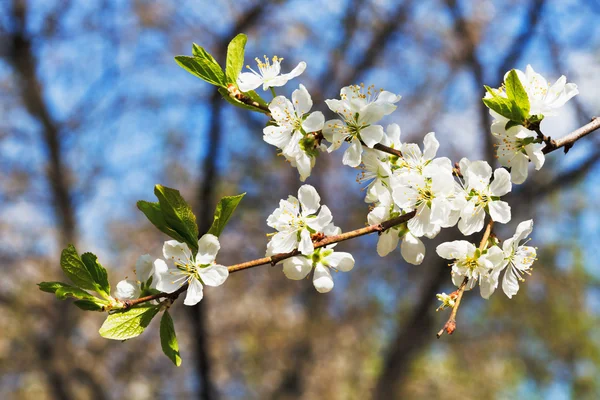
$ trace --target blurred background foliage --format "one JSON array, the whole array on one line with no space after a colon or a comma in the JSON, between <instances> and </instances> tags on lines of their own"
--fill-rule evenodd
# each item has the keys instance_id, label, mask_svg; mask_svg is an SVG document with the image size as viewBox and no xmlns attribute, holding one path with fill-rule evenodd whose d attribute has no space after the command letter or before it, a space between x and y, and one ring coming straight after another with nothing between
<instances>
[{"instance_id":1,"label":"blurred background foliage","mask_svg":"<svg viewBox=\"0 0 600 400\"><path fill-rule=\"evenodd\" d=\"M96 334L104 315L83 312L36 289L35 282L60 279L59 253L66 243L75 243L81 251L93 251L109 269L112 284L132 274L136 258L145 252L158 257L165 236L156 231L135 208L136 199L151 200L155 182L178 188L195 206L201 230L205 230L219 196L249 192L222 237L221 263L227 265L263 256L269 230L264 220L282 198L298 190L297 173L261 139L266 118L231 107L217 96L215 89L177 67L172 56L191 53L192 41L208 49L222 64L227 42L240 31L249 35L246 64L262 54L283 56L285 72L304 59L309 69L280 92L289 96L300 81L310 90L317 108L331 117L322 100L337 97L342 86L362 82L404 95L397 110L383 122L401 124L403 140L420 143L425 133L435 129L444 157L494 160L488 114L481 101L484 84L498 86L505 71L530 65L553 80L563 74L579 85L580 95L557 117L543 122L545 134L558 137L588 122L600 107L600 2L591 0L399 1L379 0L279 1L6 0L0 4L0 371L1 399L150 399L154 398L299 399L599 398L600 390L599 282L599 137L594 134L577 143L568 155L550 154L545 167L512 193L513 222L496 230L499 237L509 237L520 220L535 218L533 241L540 254L533 273L512 301L497 292L488 302L468 292L453 336L435 339L448 314L436 312L435 292L453 291L447 266L432 251L438 242L460 237L455 228L426 243L429 254L421 267L405 265L398 250L382 260L375 252L376 236L340 244L358 260L352 273L336 275L336 289L328 295L317 294L309 281L288 282L278 267L261 267L232 275L222 288L208 288L199 308L177 304L173 309L184 365L177 369L161 353L156 320L142 337L123 343L105 340ZM365 225L368 209L354 170L341 166L341 152L319 158L309 182L318 189L340 227L347 231Z\"/></svg>"}]
</instances>

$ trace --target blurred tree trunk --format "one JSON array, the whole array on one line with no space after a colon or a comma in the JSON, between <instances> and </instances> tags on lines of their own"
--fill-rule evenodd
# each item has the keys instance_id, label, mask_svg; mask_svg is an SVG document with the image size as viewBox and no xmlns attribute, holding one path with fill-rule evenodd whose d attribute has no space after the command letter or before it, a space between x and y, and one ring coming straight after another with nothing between
<instances>
[{"instance_id":1,"label":"blurred tree trunk","mask_svg":"<svg viewBox=\"0 0 600 400\"><path fill-rule=\"evenodd\" d=\"M51 191L52 204L58 227L58 246L63 249L67 244L76 242L76 223L75 212L70 192L67 169L64 164L59 125L52 117L43 96L43 87L37 76L37 61L32 48L32 42L26 31L27 19L27 5L25 1L14 0L13 5L13 15L14 29L9 40L10 46L8 57L16 75L22 101L29 114L40 123L46 152L48 157L47 178ZM70 351L69 344L70 330L76 323L76 319L72 312L72 306L64 301L52 306L56 308L48 322L49 330L36 340L40 364L54 398L59 399L75 399L70 382L71 367L72 358L68 355ZM106 397L90 372L78 368L78 373L89 386L94 388L92 398L102 399Z\"/></svg>"},{"instance_id":2,"label":"blurred tree trunk","mask_svg":"<svg viewBox=\"0 0 600 400\"><path fill-rule=\"evenodd\" d=\"M210 103L210 110L209 133L204 156L201 162L201 180L198 186L196 205L196 212L200 235L204 234L209 230L216 205L215 197L218 174L216 166L222 144L221 109L227 105L215 88ZM196 366L200 387L198 398L205 400L211 400L217 398L218 394L211 377L211 369L207 329L208 299L203 297L203 300L195 306L189 308L188 314L191 321L194 341L194 349ZM265 2L259 1L248 10L236 23L231 32L219 40L213 54L218 60L224 60L228 43L234 36L248 29L259 20L266 6Z\"/></svg>"}]
</instances>

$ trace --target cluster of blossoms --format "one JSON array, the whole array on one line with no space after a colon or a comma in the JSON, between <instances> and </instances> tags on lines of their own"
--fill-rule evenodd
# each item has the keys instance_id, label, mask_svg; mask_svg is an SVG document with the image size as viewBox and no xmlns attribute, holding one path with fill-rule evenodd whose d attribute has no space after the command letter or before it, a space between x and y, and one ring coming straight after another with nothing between
<instances>
[{"instance_id":1,"label":"cluster of blossoms","mask_svg":"<svg viewBox=\"0 0 600 400\"><path fill-rule=\"evenodd\" d=\"M367 183L365 201L373 206L367 218L371 226L414 211L414 217L381 233L377 245L377 253L383 257L400 245L402 257L410 264L421 264L425 256L425 246L421 238L433 238L444 228L456 226L464 236L483 231L487 215L492 221L507 224L511 219L511 207L501 198L511 191L513 183L520 184L526 179L529 160L538 170L544 162L542 150L544 145L537 132L518 124L510 124L508 119L490 109L494 119L490 132L501 141L497 148L498 159L503 167L495 170L485 161L473 161L463 158L454 169L450 159L436 156L440 144L432 131L425 136L422 150L416 143L402 143L400 126L391 123L385 130L379 121L394 111L401 96L359 84L341 88L340 99L329 99L324 102L339 118L326 121L320 111L310 113L313 99L302 84L293 92L291 101L283 96L275 96L269 107L272 119L264 130L264 140L280 149L285 158L299 171L302 182L310 175L319 151L333 152L348 143L342 159L343 164L363 169L358 181ZM327 267L347 271L353 267L355 260L347 253L337 257L331 248L314 250L313 242L323 235L332 235L340 231L332 223L331 213L326 206L319 207L320 198L313 186L305 185L300 188L297 199L292 196L280 202L280 206L267 218L268 225L277 230L267 247L267 256L296 250L301 254L284 261L284 273L291 279L301 279L314 269L314 286L321 292L329 291L333 286ZM533 220L520 223L514 238L505 241L501 249L497 242L488 241L481 249L466 241L445 242L436 249L439 256L452 260L452 280L458 287L467 278L467 290L479 283L483 297L488 298L497 286L500 272L504 270L503 289L509 298L518 291L518 282L529 270L536 256L534 248L518 245L532 230ZM528 65L525 73L515 71L529 99L529 112L540 120L551 115L578 91L574 84L567 84L564 76L551 86ZM291 74L274 76L281 69L277 60L274 68L259 62L260 74L254 73L253 89L262 84L264 91L299 75L306 65L302 62ZM242 91L250 75L242 75L237 81ZM444 294L439 297L445 306L452 304L452 298ZM506 97L504 89L493 89L493 93Z\"/></svg>"},{"instance_id":2,"label":"cluster of blossoms","mask_svg":"<svg viewBox=\"0 0 600 400\"><path fill-rule=\"evenodd\" d=\"M324 102L339 118L326 121L321 111L310 112L313 102L308 90L300 84L289 99L275 94L273 87L281 87L304 71L307 65L302 62L288 74L281 74L281 58L273 57L272 64L266 56L264 62L258 60L258 70L240 74L237 83L241 91L246 92L262 86L263 90L271 89L274 97L268 106L271 119L263 131L265 141L278 148L289 163L299 171L301 182L309 177L319 152L333 152L348 143L342 159L343 164L362 169L358 181L366 184L364 201L372 206L367 218L369 224L381 226L384 222L409 213L415 213L408 221L394 225L380 233L376 252L383 258L400 245L401 254L408 263L418 265L423 262L426 250L422 238L435 238L442 229L456 226L464 236L483 231L487 215L491 221L506 224L511 220L511 207L501 198L511 191L513 185L525 181L529 160L538 170L544 162L540 133L513 122L491 110L494 120L490 132L501 141L497 148L498 159L503 167L495 170L485 161L471 161L464 157L455 168L447 157L437 157L439 143L433 131L425 135L422 150L417 144L402 142L400 126L391 123L385 130L379 121L394 111L401 96L369 86L353 85L341 88L340 99L329 99ZM267 219L267 225L275 230L267 246L266 256L283 255L283 272L289 279L300 280L312 273L314 287L321 293L329 292L334 286L331 271L350 271L356 262L350 253L333 251L334 244L314 246L323 238L341 234L341 229L333 224L329 207L320 204L321 199L313 185L302 185L297 194L279 202L279 206ZM502 289L509 298L516 294L524 274L528 274L536 257L536 250L522 243L532 232L533 220L520 222L514 236L501 244L495 237L483 241L479 247L464 240L443 243L436 248L438 256L453 261L450 265L453 284L469 290L479 284L482 297L487 298L496 290L503 270ZM214 262L220 246L216 236L205 234L198 242L198 251L195 255L187 245L173 240L165 242L162 253L171 266L161 259L152 260L149 255L141 256L136 265L136 280L123 280L117 286L117 297L124 300L136 298L154 291L175 292L187 283L186 305L197 304L203 298L203 285L219 286L227 279L229 269ZM525 73L515 71L531 105L528 112L539 121L552 114L578 92L575 84L567 84L564 76L551 86L528 65ZM438 294L443 308L454 306L455 295ZM507 97L504 89L489 89L494 95Z\"/></svg>"},{"instance_id":3,"label":"cluster of blossoms","mask_svg":"<svg viewBox=\"0 0 600 400\"><path fill-rule=\"evenodd\" d=\"M544 145L536 132L521 125L514 126L507 128L508 119L490 109L490 113L494 118L491 128L492 133L497 139L497 158L501 165L510 169L512 182L516 184L522 184L528 176L528 165L531 160L536 170L540 170L545 162L545 157L542 151ZM557 115L557 110L563 106L567 101L579 93L576 85L572 83L567 83L564 74L551 86L543 76L535 72L529 64L524 71L516 70L519 79L528 96L530 107L529 114L547 117ZM506 98L506 91L502 87L492 91ZM485 97L490 97L489 92Z\"/></svg>"},{"instance_id":4,"label":"cluster of blossoms","mask_svg":"<svg viewBox=\"0 0 600 400\"><path fill-rule=\"evenodd\" d=\"M227 267L215 263L216 256L220 248L220 244L217 237L211 234L205 234L198 241L198 251L195 256L187 244L174 240L166 241L163 246L163 255L165 260L159 258L154 260L148 254L140 256L136 264L136 274L137 280L122 280L117 284L116 297L121 300L130 300L157 292L173 293L186 284L188 285L184 304L192 306L198 303L203 297L203 285L214 286L219 286L224 283L229 274ZM168 267L166 260L173 266Z\"/></svg>"}]
</instances>

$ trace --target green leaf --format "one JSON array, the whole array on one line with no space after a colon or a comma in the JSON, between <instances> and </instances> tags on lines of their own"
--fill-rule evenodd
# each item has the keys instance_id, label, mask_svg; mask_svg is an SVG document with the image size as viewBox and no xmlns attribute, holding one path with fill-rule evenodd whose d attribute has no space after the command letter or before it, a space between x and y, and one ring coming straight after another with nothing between
<instances>
[{"instance_id":1,"label":"green leaf","mask_svg":"<svg viewBox=\"0 0 600 400\"><path fill-rule=\"evenodd\" d=\"M101 294L105 297L110 296L110 285L108 281L107 270L97 261L97 257L93 254L89 252L82 254L81 258L84 264L90 273L94 281L97 285L97 292Z\"/></svg>"},{"instance_id":2,"label":"green leaf","mask_svg":"<svg viewBox=\"0 0 600 400\"><path fill-rule=\"evenodd\" d=\"M178 233L176 231L169 227L162 213L159 203L156 203L144 201L137 201L137 206L140 211L142 211L151 223L162 232L174 239L180 242L185 242L185 238Z\"/></svg>"},{"instance_id":3,"label":"green leaf","mask_svg":"<svg viewBox=\"0 0 600 400\"><path fill-rule=\"evenodd\" d=\"M160 309L160 305L148 305L115 312L109 315L99 330L100 335L108 339L119 340L124 340L133 338L139 336L145 329Z\"/></svg>"},{"instance_id":4,"label":"green leaf","mask_svg":"<svg viewBox=\"0 0 600 400\"><path fill-rule=\"evenodd\" d=\"M167 310L165 311L161 319L160 328L160 332L161 346L164 353L176 366L181 366L181 358L179 352L179 348L174 327L173 321Z\"/></svg>"},{"instance_id":5,"label":"green leaf","mask_svg":"<svg viewBox=\"0 0 600 400\"><path fill-rule=\"evenodd\" d=\"M193 44L192 52L193 56L176 56L175 59L180 66L192 74L206 81L207 82L220 87L226 87L227 85L226 78L221 67L212 56L201 47L196 44Z\"/></svg>"},{"instance_id":6,"label":"green leaf","mask_svg":"<svg viewBox=\"0 0 600 400\"><path fill-rule=\"evenodd\" d=\"M101 312L105 311L105 305L107 305L100 302L101 301L85 300L78 300L73 303L77 306L77 307L83 310L88 311L97 311Z\"/></svg>"},{"instance_id":7,"label":"green leaf","mask_svg":"<svg viewBox=\"0 0 600 400\"><path fill-rule=\"evenodd\" d=\"M209 229L208 233L218 236L220 235L225 227L231 216L246 193L242 193L242 194L234 196L226 196L221 199L218 204L215 211L214 216L213 222L210 229Z\"/></svg>"},{"instance_id":8,"label":"green leaf","mask_svg":"<svg viewBox=\"0 0 600 400\"><path fill-rule=\"evenodd\" d=\"M520 111L521 116L521 120L526 119L529 115L530 108L530 104L528 96L515 70L513 68L509 73L505 81L506 92L508 99L514 102L516 106Z\"/></svg>"},{"instance_id":9,"label":"green leaf","mask_svg":"<svg viewBox=\"0 0 600 400\"><path fill-rule=\"evenodd\" d=\"M484 98L482 99L485 105L494 111L508 119L522 124L524 120L522 112L519 108L514 101L500 95L489 87L485 86L486 91L493 97Z\"/></svg>"},{"instance_id":10,"label":"green leaf","mask_svg":"<svg viewBox=\"0 0 600 400\"><path fill-rule=\"evenodd\" d=\"M55 294L57 298L63 300L69 297L77 299L86 299L93 300L97 298L82 289L64 283L58 282L42 282L38 284L41 291Z\"/></svg>"},{"instance_id":11,"label":"green leaf","mask_svg":"<svg viewBox=\"0 0 600 400\"><path fill-rule=\"evenodd\" d=\"M93 290L101 293L105 289L101 286L104 282L98 282L97 279L101 274L94 265L87 265L82 261L73 245L70 245L62 251L60 263L64 272L75 285L80 288L89 290Z\"/></svg>"},{"instance_id":12,"label":"green leaf","mask_svg":"<svg viewBox=\"0 0 600 400\"><path fill-rule=\"evenodd\" d=\"M261 110L262 109L247 104L231 96L228 90L223 88L219 88L218 91L226 101L235 106L252 111L255 111L267 114L267 111ZM247 92L246 95L249 95L251 92ZM263 104L264 100L260 99ZM261 103L257 101L257 103Z\"/></svg>"},{"instance_id":13,"label":"green leaf","mask_svg":"<svg viewBox=\"0 0 600 400\"><path fill-rule=\"evenodd\" d=\"M237 78L243 67L244 61L244 52L245 46L247 42L247 36L244 34L238 34L229 44L227 50L226 68L226 72L227 82L230 83L236 84Z\"/></svg>"},{"instance_id":14,"label":"green leaf","mask_svg":"<svg viewBox=\"0 0 600 400\"><path fill-rule=\"evenodd\" d=\"M177 233L195 254L198 249L198 229L195 216L187 202L184 200L179 191L160 185L156 185L154 192L158 199L161 212L168 227Z\"/></svg>"}]
</instances>

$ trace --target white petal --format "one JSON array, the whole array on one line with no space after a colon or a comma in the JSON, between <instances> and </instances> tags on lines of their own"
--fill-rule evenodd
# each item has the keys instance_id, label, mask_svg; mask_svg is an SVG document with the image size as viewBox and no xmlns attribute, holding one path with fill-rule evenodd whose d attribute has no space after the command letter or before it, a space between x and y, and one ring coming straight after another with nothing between
<instances>
[{"instance_id":1,"label":"white petal","mask_svg":"<svg viewBox=\"0 0 600 400\"><path fill-rule=\"evenodd\" d=\"M449 260L458 259L462 259L466 257L470 249L473 245L469 242L462 240L457 241L447 242L441 244L437 246L436 250L437 254L441 257Z\"/></svg>"},{"instance_id":2,"label":"white petal","mask_svg":"<svg viewBox=\"0 0 600 400\"><path fill-rule=\"evenodd\" d=\"M533 143L525 146L525 150L530 159L534 164L536 170L540 170L545 162L545 156L541 149L545 146L542 144Z\"/></svg>"},{"instance_id":3,"label":"white petal","mask_svg":"<svg viewBox=\"0 0 600 400\"><path fill-rule=\"evenodd\" d=\"M227 278L229 274L227 267L217 264L206 267L197 269L201 278L205 285L212 286L218 286L224 283Z\"/></svg>"},{"instance_id":4,"label":"white petal","mask_svg":"<svg viewBox=\"0 0 600 400\"><path fill-rule=\"evenodd\" d=\"M434 224L438 224L444 226L449 220L450 215L452 206L450 202L444 198L436 197L431 202L431 212L430 221Z\"/></svg>"},{"instance_id":5,"label":"white petal","mask_svg":"<svg viewBox=\"0 0 600 400\"><path fill-rule=\"evenodd\" d=\"M473 203L469 202L466 207L461 214L461 219L458 223L458 227L463 235L467 236L473 233L481 231L483 228L485 217L485 212L482 208L474 209L473 207Z\"/></svg>"},{"instance_id":6,"label":"white petal","mask_svg":"<svg viewBox=\"0 0 600 400\"><path fill-rule=\"evenodd\" d=\"M517 245L521 241L525 239L526 237L530 235L533 229L533 221L532 219L521 222L517 227L516 232L514 236L513 235L513 239Z\"/></svg>"},{"instance_id":7,"label":"white petal","mask_svg":"<svg viewBox=\"0 0 600 400\"><path fill-rule=\"evenodd\" d=\"M490 216L494 221L502 223L508 223L511 218L511 209L510 205L506 202L502 201L492 201L488 204Z\"/></svg>"},{"instance_id":8,"label":"white petal","mask_svg":"<svg viewBox=\"0 0 600 400\"><path fill-rule=\"evenodd\" d=\"M315 231L319 232L323 231L325 227L331 223L333 218L330 209L325 205L321 207L316 218L307 219L307 224L310 228L315 230Z\"/></svg>"},{"instance_id":9,"label":"white petal","mask_svg":"<svg viewBox=\"0 0 600 400\"><path fill-rule=\"evenodd\" d=\"M285 74L286 78L289 80L294 78L302 74L306 68L307 65L306 62L302 61L291 71L287 74Z\"/></svg>"},{"instance_id":10,"label":"white petal","mask_svg":"<svg viewBox=\"0 0 600 400\"><path fill-rule=\"evenodd\" d=\"M307 216L305 215L315 214L320 206L320 197L318 193L314 187L310 185L302 185L298 192L298 198L300 202L302 209L302 215Z\"/></svg>"},{"instance_id":11,"label":"white petal","mask_svg":"<svg viewBox=\"0 0 600 400\"><path fill-rule=\"evenodd\" d=\"M511 179L513 183L518 184L522 184L526 179L528 175L528 165L529 159L526 155L519 152L513 159L512 157L511 163L507 166L511 168Z\"/></svg>"},{"instance_id":12,"label":"white petal","mask_svg":"<svg viewBox=\"0 0 600 400\"><path fill-rule=\"evenodd\" d=\"M262 77L254 73L250 72L242 72L238 77L237 82L239 89L243 92L247 92L255 89L259 87L263 82Z\"/></svg>"},{"instance_id":13,"label":"white petal","mask_svg":"<svg viewBox=\"0 0 600 400\"><path fill-rule=\"evenodd\" d=\"M344 153L342 161L344 165L347 165L351 167L357 167L361 162L362 144L355 138L350 145Z\"/></svg>"},{"instance_id":14,"label":"white petal","mask_svg":"<svg viewBox=\"0 0 600 400\"><path fill-rule=\"evenodd\" d=\"M297 257L292 257L283 261L283 271L285 275L288 279L296 280L300 280L306 277L312 269L311 261L304 257L301 256Z\"/></svg>"},{"instance_id":15,"label":"white petal","mask_svg":"<svg viewBox=\"0 0 600 400\"><path fill-rule=\"evenodd\" d=\"M301 116L309 112L312 107L313 103L310 95L304 85L300 84L298 89L295 90L292 94L292 102L298 116Z\"/></svg>"},{"instance_id":16,"label":"white petal","mask_svg":"<svg viewBox=\"0 0 600 400\"><path fill-rule=\"evenodd\" d=\"M467 179L469 186L470 187L478 191L484 191L488 187L490 179L492 175L492 170L489 164L485 161L473 161L469 166L468 170L466 171Z\"/></svg>"},{"instance_id":17,"label":"white petal","mask_svg":"<svg viewBox=\"0 0 600 400\"><path fill-rule=\"evenodd\" d=\"M186 295L184 302L185 305L191 306L195 305L202 300L203 296L203 287L201 283L196 279L191 279Z\"/></svg>"},{"instance_id":18,"label":"white petal","mask_svg":"<svg viewBox=\"0 0 600 400\"><path fill-rule=\"evenodd\" d=\"M286 253L290 252L296 248L298 242L297 237L297 231L285 231L283 232L279 232L273 236L270 242L271 249L275 254L282 253Z\"/></svg>"},{"instance_id":19,"label":"white petal","mask_svg":"<svg viewBox=\"0 0 600 400\"><path fill-rule=\"evenodd\" d=\"M345 272L352 270L355 264L355 260L351 254L346 252L335 252L325 257L325 261L332 267L340 271Z\"/></svg>"},{"instance_id":20,"label":"white petal","mask_svg":"<svg viewBox=\"0 0 600 400\"><path fill-rule=\"evenodd\" d=\"M329 269L317 263L314 273L313 282L314 286L319 293L326 293L332 290L334 285L332 277Z\"/></svg>"},{"instance_id":21,"label":"white petal","mask_svg":"<svg viewBox=\"0 0 600 400\"><path fill-rule=\"evenodd\" d=\"M263 140L268 143L278 148L282 149L286 147L289 143L291 139L292 135L292 131L289 127L272 126L268 126L263 129Z\"/></svg>"},{"instance_id":22,"label":"white petal","mask_svg":"<svg viewBox=\"0 0 600 400\"><path fill-rule=\"evenodd\" d=\"M481 277L480 282L480 293L483 299L488 299L493 294L498 284L497 276L491 275L486 277Z\"/></svg>"},{"instance_id":23,"label":"white petal","mask_svg":"<svg viewBox=\"0 0 600 400\"><path fill-rule=\"evenodd\" d=\"M138 280L143 283L147 282L154 271L153 262L153 258L148 254L144 254L146 255L141 255L138 259L136 263L135 269L136 275Z\"/></svg>"},{"instance_id":24,"label":"white petal","mask_svg":"<svg viewBox=\"0 0 600 400\"><path fill-rule=\"evenodd\" d=\"M120 300L130 300L138 298L141 294L141 290L139 285L137 281L129 280L123 280L117 283L115 297Z\"/></svg>"},{"instance_id":25,"label":"white petal","mask_svg":"<svg viewBox=\"0 0 600 400\"><path fill-rule=\"evenodd\" d=\"M439 143L435 136L435 132L430 132L425 136L424 141L423 158L426 160L430 160L434 158L436 154L439 147Z\"/></svg>"},{"instance_id":26,"label":"white petal","mask_svg":"<svg viewBox=\"0 0 600 400\"><path fill-rule=\"evenodd\" d=\"M494 179L490 186L490 192L492 196L503 196L512 190L512 184L510 178L510 174L505 168L499 168L494 171Z\"/></svg>"},{"instance_id":27,"label":"white petal","mask_svg":"<svg viewBox=\"0 0 600 400\"><path fill-rule=\"evenodd\" d=\"M324 124L325 120L324 116L319 110L310 114L302 124L302 128L303 128L305 132L309 133L318 131L323 129Z\"/></svg>"},{"instance_id":28,"label":"white petal","mask_svg":"<svg viewBox=\"0 0 600 400\"><path fill-rule=\"evenodd\" d=\"M187 264L192 257L192 253L186 243L182 243L175 240L165 241L163 247L163 254L166 260L169 260L175 263Z\"/></svg>"},{"instance_id":29,"label":"white petal","mask_svg":"<svg viewBox=\"0 0 600 400\"><path fill-rule=\"evenodd\" d=\"M519 285L517 276L513 269L513 267L509 265L504 275L502 284L502 288L507 297L510 298L517 293L519 289Z\"/></svg>"},{"instance_id":30,"label":"white petal","mask_svg":"<svg viewBox=\"0 0 600 400\"><path fill-rule=\"evenodd\" d=\"M298 250L304 255L310 255L314 250L314 246L312 242L310 233L307 229L303 229L301 232L301 238L298 246Z\"/></svg>"},{"instance_id":31,"label":"white petal","mask_svg":"<svg viewBox=\"0 0 600 400\"><path fill-rule=\"evenodd\" d=\"M310 176L313 164L313 159L305 153L303 152L297 155L295 159L296 167L300 175L301 182L303 182Z\"/></svg>"},{"instance_id":32,"label":"white petal","mask_svg":"<svg viewBox=\"0 0 600 400\"><path fill-rule=\"evenodd\" d=\"M365 128L361 129L360 133L360 137L365 144L370 148L373 148L373 146L381 141L384 135L383 127L379 125L372 125Z\"/></svg>"},{"instance_id":33,"label":"white petal","mask_svg":"<svg viewBox=\"0 0 600 400\"><path fill-rule=\"evenodd\" d=\"M405 261L411 264L416 265L420 265L424 259L425 253L425 247L422 241L418 238L408 232L403 238L401 246L401 253Z\"/></svg>"},{"instance_id":34,"label":"white petal","mask_svg":"<svg viewBox=\"0 0 600 400\"><path fill-rule=\"evenodd\" d=\"M397 246L399 241L398 231L394 229L390 229L379 236L377 246L377 252L379 256L384 257L394 250Z\"/></svg>"},{"instance_id":35,"label":"white petal","mask_svg":"<svg viewBox=\"0 0 600 400\"><path fill-rule=\"evenodd\" d=\"M215 259L217 254L220 249L220 244L218 239L215 235L209 234L205 234L199 239L198 244L199 249L196 258L196 264L208 264L212 263Z\"/></svg>"},{"instance_id":36,"label":"white petal","mask_svg":"<svg viewBox=\"0 0 600 400\"><path fill-rule=\"evenodd\" d=\"M156 289L162 292L170 293L174 292L178 289L188 280L189 276L183 273L177 268L169 268L171 269L161 271L158 275L159 278L156 287Z\"/></svg>"},{"instance_id":37,"label":"white petal","mask_svg":"<svg viewBox=\"0 0 600 400\"><path fill-rule=\"evenodd\" d=\"M151 288L155 289L157 286L160 280L162 275L160 274L164 274L168 269L168 267L165 261L161 259L156 259L153 263L153 273L152 282L150 286Z\"/></svg>"},{"instance_id":38,"label":"white petal","mask_svg":"<svg viewBox=\"0 0 600 400\"><path fill-rule=\"evenodd\" d=\"M431 223L431 210L426 204L422 204L417 208L417 212L415 217L411 218L407 224L407 226L414 236L418 237L436 234L436 231L439 231L439 225Z\"/></svg>"}]
</instances>

